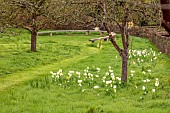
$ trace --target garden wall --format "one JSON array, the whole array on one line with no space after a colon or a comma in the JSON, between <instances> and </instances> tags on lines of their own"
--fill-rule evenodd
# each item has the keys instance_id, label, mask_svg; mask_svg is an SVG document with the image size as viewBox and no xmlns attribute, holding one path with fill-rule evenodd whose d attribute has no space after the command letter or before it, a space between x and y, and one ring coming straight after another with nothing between
<instances>
[{"instance_id":1,"label":"garden wall","mask_svg":"<svg viewBox=\"0 0 170 113\"><path fill-rule=\"evenodd\" d=\"M140 37L145 37L149 39L149 40L155 44L160 51L169 55L170 57L170 37L166 36L168 35L168 33L162 30L160 30L157 28L145 28L147 27L140 28L138 27L131 31L131 35L137 36Z\"/></svg>"}]
</instances>

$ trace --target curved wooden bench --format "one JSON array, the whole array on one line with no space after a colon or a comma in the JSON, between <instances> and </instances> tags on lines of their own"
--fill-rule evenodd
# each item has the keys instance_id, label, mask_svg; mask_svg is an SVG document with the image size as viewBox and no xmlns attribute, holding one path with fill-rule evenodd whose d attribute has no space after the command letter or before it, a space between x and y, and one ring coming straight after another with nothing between
<instances>
[{"instance_id":1,"label":"curved wooden bench","mask_svg":"<svg viewBox=\"0 0 170 113\"><path fill-rule=\"evenodd\" d=\"M89 35L90 32L100 32L102 37L106 31L107 32L108 31L97 30L99 31L93 30L55 30L53 31L42 31L37 33L38 35L49 34L50 34L51 37L53 34L53 33L62 32L86 32L86 35Z\"/></svg>"}]
</instances>

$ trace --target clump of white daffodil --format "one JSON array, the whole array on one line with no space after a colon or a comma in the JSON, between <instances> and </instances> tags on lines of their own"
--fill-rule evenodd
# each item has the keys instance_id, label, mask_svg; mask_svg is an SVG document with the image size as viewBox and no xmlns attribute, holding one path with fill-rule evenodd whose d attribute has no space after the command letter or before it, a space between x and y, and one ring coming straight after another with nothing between
<instances>
[{"instance_id":1,"label":"clump of white daffodil","mask_svg":"<svg viewBox=\"0 0 170 113\"><path fill-rule=\"evenodd\" d=\"M51 76L53 81L57 83L59 85L64 87L73 85L75 87L73 88L81 89L81 92L92 91L92 90L99 91L99 92L104 91L104 94L108 95L112 95L112 96L120 92L118 91L122 89L123 89L124 85L121 78L114 70L115 69L110 66L106 67L107 69L104 73L102 69L103 68L93 66L91 69L89 65L82 72L81 70L77 71L71 70L67 72L69 73L63 73L63 69L60 69L56 72L50 71ZM129 50L129 65L136 65L136 66L140 65L144 65L141 70L140 72L134 68L129 69L127 85L128 89L127 91L131 91L135 92L132 94L140 94L140 99L144 100L146 95L151 94L155 96L158 91L160 85L160 81L159 79L154 77L154 67L156 64L156 62L159 57L161 53L157 53L151 49L146 49L142 50ZM115 58L116 60L117 58L117 54ZM148 66L148 67L145 67L145 65ZM148 64L147 63L149 63L149 67Z\"/></svg>"}]
</instances>

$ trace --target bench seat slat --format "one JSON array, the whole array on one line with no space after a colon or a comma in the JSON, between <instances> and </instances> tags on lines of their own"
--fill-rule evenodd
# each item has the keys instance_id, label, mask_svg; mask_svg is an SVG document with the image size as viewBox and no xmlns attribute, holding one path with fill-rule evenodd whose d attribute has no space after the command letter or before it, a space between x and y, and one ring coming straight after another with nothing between
<instances>
[{"instance_id":1,"label":"bench seat slat","mask_svg":"<svg viewBox=\"0 0 170 113\"><path fill-rule=\"evenodd\" d=\"M105 39L103 40L108 39L109 39L109 36L105 36L105 37L93 38L88 41L90 41L94 42L95 41Z\"/></svg>"}]
</instances>

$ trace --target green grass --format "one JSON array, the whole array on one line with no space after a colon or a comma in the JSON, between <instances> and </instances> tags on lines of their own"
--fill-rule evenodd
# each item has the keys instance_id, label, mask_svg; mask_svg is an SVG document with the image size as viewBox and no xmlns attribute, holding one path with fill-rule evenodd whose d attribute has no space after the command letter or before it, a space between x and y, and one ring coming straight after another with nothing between
<instances>
[{"instance_id":1,"label":"green grass","mask_svg":"<svg viewBox=\"0 0 170 113\"><path fill-rule=\"evenodd\" d=\"M16 37L6 37L0 38L0 46L1 44L0 53L0 104L1 108L0 113L18 113L22 112L27 113L95 113L146 113L170 113L170 60L168 56L163 54L157 58L156 66L153 66L153 62L148 61L142 64L131 64L132 59L129 62L129 77L130 75L130 70L136 70L133 78L138 86L137 91L134 87L134 83L128 81L128 87L118 88L116 93L106 94L107 87L105 87L95 90L90 86L83 84L83 88L86 88L85 92L81 91L80 87L78 87L76 82L60 86L58 82L53 82L50 71L56 72L60 69L63 69L64 76L66 76L68 71L73 70L83 72L86 67L90 67L89 72L96 74L95 68L97 67L101 68L101 76L104 76L108 70L108 66L111 66L116 76L120 77L121 73L121 59L116 51L112 46L110 42L102 42L103 47L100 51L96 46L96 43L92 44L88 39L100 36L97 34L92 34L86 37L84 33L80 34L66 35L42 36L38 36L37 47L38 51L34 53L29 51L30 45L30 35L25 31L21 31L21 34ZM152 82L148 84L148 88L154 88L154 80L158 77L160 81L160 85L155 95L149 90L148 95L143 95L141 88L144 85L142 81L144 77L141 73L143 69L152 69L151 80ZM148 40L135 37L133 37L133 49L140 50L153 48L153 50L159 52L154 45L149 42ZM121 40L118 34L117 40L120 45ZM141 95L145 99L140 99ZM98 80L100 82L100 77Z\"/></svg>"}]
</instances>

